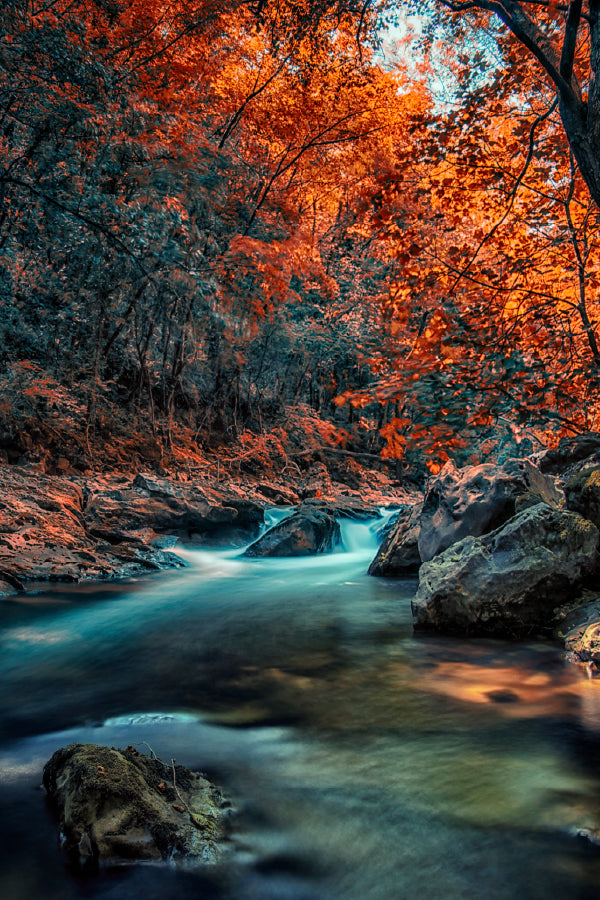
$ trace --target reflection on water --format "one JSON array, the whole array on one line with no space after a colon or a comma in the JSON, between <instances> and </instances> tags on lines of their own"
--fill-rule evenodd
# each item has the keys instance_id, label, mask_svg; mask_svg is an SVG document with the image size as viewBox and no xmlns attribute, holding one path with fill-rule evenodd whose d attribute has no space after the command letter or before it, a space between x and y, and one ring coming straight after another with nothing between
<instances>
[{"instance_id":1,"label":"reflection on water","mask_svg":"<svg viewBox=\"0 0 600 900\"><path fill-rule=\"evenodd\" d=\"M0 896L17 900L136 897L301 900L404 898L425 890L434 899L596 897L600 866L598 847L585 837L600 829L598 751L600 747L599 682L588 679L585 670L564 663L557 648L547 644L514 645L492 641L469 642L412 635L410 601L415 583L367 578L365 573L376 537L372 523L354 523L344 537L346 551L304 560L245 560L235 551L183 551L189 568L113 592L53 591L32 604L7 601L1 606L0 781ZM235 800L238 810L228 866L211 872L142 867L102 873L93 883L65 869L39 786L41 769L53 750L74 740L152 748L159 755L209 772Z\"/></svg>"}]
</instances>

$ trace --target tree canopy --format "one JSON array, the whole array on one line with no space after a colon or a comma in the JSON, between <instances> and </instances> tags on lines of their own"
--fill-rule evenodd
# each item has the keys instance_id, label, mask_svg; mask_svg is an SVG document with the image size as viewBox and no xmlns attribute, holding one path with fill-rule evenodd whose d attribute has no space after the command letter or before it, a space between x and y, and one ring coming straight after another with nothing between
<instances>
[{"instance_id":1,"label":"tree canopy","mask_svg":"<svg viewBox=\"0 0 600 900\"><path fill-rule=\"evenodd\" d=\"M6 430L48 422L54 410L85 447L136 422L168 443L176 426L192 441L228 440L275 429L281 438L300 409L317 442L436 468L450 455L463 459L596 426L598 370L598 177L595 6L433 2L420 9L421 50L414 35L391 61L381 51L398 5L371 0L233 3L228 0L34 0L6 3L0 12L0 172L1 412ZM453 73L444 96L432 89L431 69Z\"/></svg>"}]
</instances>

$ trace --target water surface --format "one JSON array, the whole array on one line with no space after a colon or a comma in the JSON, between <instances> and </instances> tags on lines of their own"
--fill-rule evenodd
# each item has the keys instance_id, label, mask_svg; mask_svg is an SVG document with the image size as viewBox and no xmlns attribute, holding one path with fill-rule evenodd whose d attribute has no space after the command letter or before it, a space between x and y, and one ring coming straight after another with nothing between
<instances>
[{"instance_id":1,"label":"water surface","mask_svg":"<svg viewBox=\"0 0 600 900\"><path fill-rule=\"evenodd\" d=\"M496 641L463 641L413 635L409 604L416 582L368 578L365 573L376 546L379 523L343 523L344 547L332 554L296 560L241 559L238 550L183 550L189 568L127 585L62 589L2 603L0 658L0 896L5 900L230 898L234 900L304 900L409 898L425 892L429 898L593 898L600 884L600 851L586 836L600 828L600 684L579 667L565 663L558 648L547 643L513 645ZM76 740L118 746L133 744L211 775L236 805L229 859L224 867L201 871L168 864L115 868L92 879L70 869L62 856L40 784L43 765L55 749Z\"/></svg>"}]
</instances>

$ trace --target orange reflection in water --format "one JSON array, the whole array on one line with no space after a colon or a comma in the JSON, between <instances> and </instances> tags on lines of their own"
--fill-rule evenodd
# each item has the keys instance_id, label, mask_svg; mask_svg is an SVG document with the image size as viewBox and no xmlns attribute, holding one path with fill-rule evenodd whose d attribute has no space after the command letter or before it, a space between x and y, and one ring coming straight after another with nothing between
<instances>
[{"instance_id":1,"label":"orange reflection in water","mask_svg":"<svg viewBox=\"0 0 600 900\"><path fill-rule=\"evenodd\" d=\"M446 662L442 661L423 673L419 685L421 689L470 703L493 704L498 712L510 718L549 716L574 716L585 721L586 727L600 731L600 678L594 677L586 665L568 665L559 673L540 672L526 666L512 665L492 666L460 661Z\"/></svg>"}]
</instances>

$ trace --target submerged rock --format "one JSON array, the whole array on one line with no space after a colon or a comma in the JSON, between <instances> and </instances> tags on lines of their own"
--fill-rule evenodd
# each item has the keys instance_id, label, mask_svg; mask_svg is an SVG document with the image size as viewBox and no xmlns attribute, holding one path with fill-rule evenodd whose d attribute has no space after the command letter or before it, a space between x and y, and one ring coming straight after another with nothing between
<instances>
[{"instance_id":1,"label":"submerged rock","mask_svg":"<svg viewBox=\"0 0 600 900\"><path fill-rule=\"evenodd\" d=\"M202 776L181 766L168 766L159 759L141 755L133 746L122 750L91 744L72 744L55 752L44 768L43 783L59 819L61 838L68 853L82 865L96 867L99 863L123 860L157 860L183 856L210 863L217 860L226 830L227 804L219 790Z\"/></svg>"},{"instance_id":2,"label":"submerged rock","mask_svg":"<svg viewBox=\"0 0 600 900\"><path fill-rule=\"evenodd\" d=\"M419 585L412 607L416 627L428 628L449 633L506 635L514 637L549 631L552 627L555 608L576 594L577 584L595 567L599 536L597 527L577 514L554 509L543 503L522 512L496 531L482 537L466 537L421 567Z\"/></svg>"},{"instance_id":3,"label":"submerged rock","mask_svg":"<svg viewBox=\"0 0 600 900\"><path fill-rule=\"evenodd\" d=\"M410 508L402 511L391 526L368 570L368 575L390 577L417 573L421 564L421 559L418 546L418 540L420 529L420 516L423 504L418 504Z\"/></svg>"},{"instance_id":4,"label":"submerged rock","mask_svg":"<svg viewBox=\"0 0 600 900\"><path fill-rule=\"evenodd\" d=\"M476 537L491 532L524 508L542 502L558 507L563 497L551 477L543 473L527 459L509 459L502 466L484 464L457 469L452 461L446 464L438 476L428 484L421 514L418 543L421 560L428 561L467 535Z\"/></svg>"},{"instance_id":5,"label":"submerged rock","mask_svg":"<svg viewBox=\"0 0 600 900\"><path fill-rule=\"evenodd\" d=\"M270 529L246 549L244 555L250 557L295 557L330 552L340 540L340 528L336 518L316 508L315 510L297 511Z\"/></svg>"}]
</instances>

